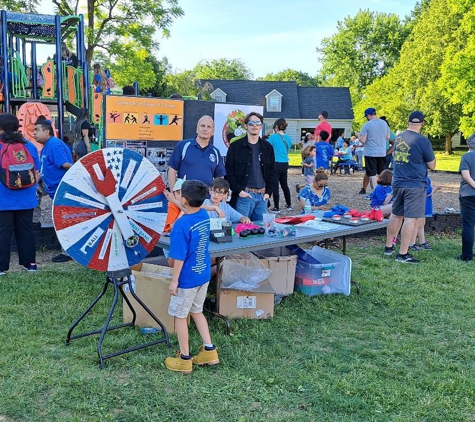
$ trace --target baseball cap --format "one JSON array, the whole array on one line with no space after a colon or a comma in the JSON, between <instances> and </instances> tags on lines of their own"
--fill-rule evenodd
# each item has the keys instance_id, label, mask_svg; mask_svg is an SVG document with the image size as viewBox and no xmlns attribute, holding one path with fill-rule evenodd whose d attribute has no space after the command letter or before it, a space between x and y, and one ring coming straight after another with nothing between
<instances>
[{"instance_id":1,"label":"baseball cap","mask_svg":"<svg viewBox=\"0 0 475 422\"><path fill-rule=\"evenodd\" d=\"M409 118L409 122L412 123L423 123L424 121L424 116L422 112L418 111L414 111L410 114Z\"/></svg>"},{"instance_id":2,"label":"baseball cap","mask_svg":"<svg viewBox=\"0 0 475 422\"><path fill-rule=\"evenodd\" d=\"M183 184L186 180L181 178L177 178L172 190L172 191L176 191L181 190L181 188Z\"/></svg>"},{"instance_id":3,"label":"baseball cap","mask_svg":"<svg viewBox=\"0 0 475 422\"><path fill-rule=\"evenodd\" d=\"M364 113L364 116L362 117L365 117L369 115L376 115L376 111L375 108L367 108Z\"/></svg>"},{"instance_id":4,"label":"baseball cap","mask_svg":"<svg viewBox=\"0 0 475 422\"><path fill-rule=\"evenodd\" d=\"M328 112L326 111L321 111L320 115L321 114L326 120L328 117Z\"/></svg>"}]
</instances>

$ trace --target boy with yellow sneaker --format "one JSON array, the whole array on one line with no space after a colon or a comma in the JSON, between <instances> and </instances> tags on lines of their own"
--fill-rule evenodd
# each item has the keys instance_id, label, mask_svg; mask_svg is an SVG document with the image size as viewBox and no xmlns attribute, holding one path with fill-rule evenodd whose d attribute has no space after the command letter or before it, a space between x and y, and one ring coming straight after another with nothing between
<instances>
[{"instance_id":1,"label":"boy with yellow sneaker","mask_svg":"<svg viewBox=\"0 0 475 422\"><path fill-rule=\"evenodd\" d=\"M204 183L196 180L190 180L184 182L181 188L181 204L186 213L174 223L171 234L169 256L174 259L173 275L169 287L169 291L171 295L168 313L175 318L175 327L178 339L180 350L176 357L167 357L164 364L168 369L188 374L193 371L193 364L202 365L215 365L219 363L219 359L216 347L212 342L206 318L203 314L203 305L206 297L211 271L209 249L210 222L207 212L200 208L207 196L208 188ZM203 341L203 345L198 355L191 357L189 350L189 339L187 319L188 313L192 317Z\"/></svg>"}]
</instances>

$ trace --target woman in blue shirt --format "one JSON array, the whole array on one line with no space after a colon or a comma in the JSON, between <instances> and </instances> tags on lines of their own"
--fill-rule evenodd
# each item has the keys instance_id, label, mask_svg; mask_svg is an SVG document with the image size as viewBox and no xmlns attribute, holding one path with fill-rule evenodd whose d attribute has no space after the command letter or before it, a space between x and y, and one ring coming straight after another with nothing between
<instances>
[{"instance_id":1,"label":"woman in blue shirt","mask_svg":"<svg viewBox=\"0 0 475 422\"><path fill-rule=\"evenodd\" d=\"M11 239L14 231L17 247L19 260L19 264L23 266L29 271L36 271L35 233L33 227L33 210L38 205L37 194L37 184L23 189L10 189L0 183L0 276L5 274L9 268L11 248ZM26 150L33 158L35 165L38 179L37 169L40 165L36 146L32 143L22 137L18 131L19 127L19 122L17 117L11 114L0 114L0 161L2 154L2 150L8 146L8 144L20 143L24 144Z\"/></svg>"},{"instance_id":2,"label":"woman in blue shirt","mask_svg":"<svg viewBox=\"0 0 475 422\"><path fill-rule=\"evenodd\" d=\"M275 121L273 127L274 133L269 137L268 141L272 146L274 150L276 165L276 172L275 183L273 193L274 207L269 210L276 213L280 212L279 203L279 184L282 189L286 203L286 207L287 211L292 211L290 190L288 186L287 175L289 164L289 159L288 154L292 145L292 141L290 137L284 133L288 125L285 119L280 118Z\"/></svg>"}]
</instances>

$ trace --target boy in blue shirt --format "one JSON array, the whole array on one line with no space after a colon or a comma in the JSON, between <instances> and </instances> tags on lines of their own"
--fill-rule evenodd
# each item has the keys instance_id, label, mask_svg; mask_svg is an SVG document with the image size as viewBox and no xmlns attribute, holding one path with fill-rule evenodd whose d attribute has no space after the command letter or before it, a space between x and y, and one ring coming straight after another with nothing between
<instances>
[{"instance_id":1,"label":"boy in blue shirt","mask_svg":"<svg viewBox=\"0 0 475 422\"><path fill-rule=\"evenodd\" d=\"M206 198L208 189L203 182L194 180L184 182L181 188L181 205L185 210L185 214L176 221L172 229L169 255L174 261L172 280L169 285L169 291L171 295L168 313L175 318L175 324L180 350L176 357L167 357L164 364L168 369L188 374L193 371L193 363L199 365L217 365L219 361L216 347L212 343L207 322L203 314L203 305L206 297L211 271L209 249L210 221L206 211L200 208ZM193 357L189 354L189 339L187 319L188 313L192 317L203 341L203 345L198 355Z\"/></svg>"}]
</instances>

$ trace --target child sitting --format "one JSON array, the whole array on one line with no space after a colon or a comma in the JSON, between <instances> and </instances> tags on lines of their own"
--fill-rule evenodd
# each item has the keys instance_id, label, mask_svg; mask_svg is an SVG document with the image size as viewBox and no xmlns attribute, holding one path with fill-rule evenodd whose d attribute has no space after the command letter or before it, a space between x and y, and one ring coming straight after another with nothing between
<instances>
[{"instance_id":1,"label":"child sitting","mask_svg":"<svg viewBox=\"0 0 475 422\"><path fill-rule=\"evenodd\" d=\"M425 217L423 218L418 218L416 222L413 235L410 242L409 249L413 251L428 250L432 250L431 245L426 241L424 228L425 228L426 217L432 217L433 213L433 205L432 196L436 191L441 189L441 186L431 186L431 180L428 176L427 181L428 185L427 186L426 196ZM416 242L417 237L420 242L417 246Z\"/></svg>"},{"instance_id":2,"label":"child sitting","mask_svg":"<svg viewBox=\"0 0 475 422\"><path fill-rule=\"evenodd\" d=\"M383 214L385 218L389 217L392 211L393 194L391 185L392 181L393 173L389 170L383 170L378 177L377 181L377 185L371 194L371 208L379 207Z\"/></svg>"},{"instance_id":3,"label":"child sitting","mask_svg":"<svg viewBox=\"0 0 475 422\"><path fill-rule=\"evenodd\" d=\"M210 195L210 199L206 199L201 207L207 211L210 218L223 218L234 223L251 223L251 220L247 217L242 215L229 205L226 201L230 186L228 181L222 178L215 178L211 183L209 190Z\"/></svg>"},{"instance_id":4,"label":"child sitting","mask_svg":"<svg viewBox=\"0 0 475 422\"><path fill-rule=\"evenodd\" d=\"M312 211L317 210L322 210L330 208L325 206L331 198L330 190L327 186L328 178L327 172L322 168L320 168L315 171L315 175L312 183L304 187L298 196L303 213L304 213L305 205L307 199L310 203Z\"/></svg>"},{"instance_id":5,"label":"child sitting","mask_svg":"<svg viewBox=\"0 0 475 422\"><path fill-rule=\"evenodd\" d=\"M180 352L176 357L167 357L164 365L170 370L188 374L193 371L193 364L200 365L215 365L219 363L217 350L212 342L207 321L203 313L203 305L206 297L210 276L210 258L209 249L210 221L206 211L200 208L206 198L208 189L203 182L194 180L184 182L181 188L181 204L185 210L185 214L175 222L171 232L170 255L175 261L173 271L172 280L169 285L169 291L171 295L168 313L174 317ZM198 355L191 357L189 349L189 338L187 318L189 313L192 318L204 343Z\"/></svg>"},{"instance_id":6,"label":"child sitting","mask_svg":"<svg viewBox=\"0 0 475 422\"><path fill-rule=\"evenodd\" d=\"M339 159L337 165L351 161L352 161L352 147L351 149L350 144L349 140L344 140L343 143L343 147L338 151ZM350 174L350 170L349 165L345 166L344 165L345 174L348 175Z\"/></svg>"}]
</instances>

